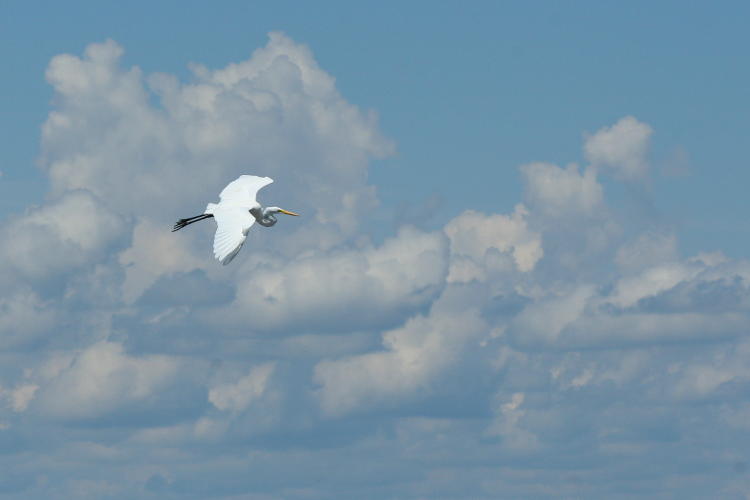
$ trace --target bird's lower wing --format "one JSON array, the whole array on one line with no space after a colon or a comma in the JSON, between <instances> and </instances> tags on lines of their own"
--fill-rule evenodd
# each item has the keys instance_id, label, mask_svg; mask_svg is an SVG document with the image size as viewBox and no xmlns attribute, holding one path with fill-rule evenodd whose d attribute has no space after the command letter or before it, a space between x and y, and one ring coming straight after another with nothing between
<instances>
[{"instance_id":1,"label":"bird's lower wing","mask_svg":"<svg viewBox=\"0 0 750 500\"><path fill-rule=\"evenodd\" d=\"M228 208L217 207L213 214L217 224L217 228L214 240L213 249L215 258L220 261L223 265L227 265L237 254L241 248L246 238L247 232L253 224L255 220L246 208L234 207L226 207Z\"/></svg>"}]
</instances>

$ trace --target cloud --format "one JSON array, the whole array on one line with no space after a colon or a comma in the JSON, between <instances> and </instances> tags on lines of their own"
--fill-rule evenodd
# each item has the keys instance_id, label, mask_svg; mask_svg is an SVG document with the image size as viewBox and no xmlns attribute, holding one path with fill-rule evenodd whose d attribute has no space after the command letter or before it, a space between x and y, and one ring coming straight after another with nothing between
<instances>
[{"instance_id":1,"label":"cloud","mask_svg":"<svg viewBox=\"0 0 750 500\"><path fill-rule=\"evenodd\" d=\"M420 392L429 392L438 375L460 359L461 352L468 341L482 332L487 327L474 309L461 312L451 311L435 311L427 317L417 317L410 320L402 327L383 333L383 345L386 350L332 361L323 361L315 367L315 381L321 385L319 395L321 407L326 414L339 415L358 409L383 405L388 406L405 397L412 397Z\"/></svg>"},{"instance_id":2,"label":"cloud","mask_svg":"<svg viewBox=\"0 0 750 500\"><path fill-rule=\"evenodd\" d=\"M39 388L39 386L35 384L23 384L11 390L7 390L0 387L0 397L4 396L7 401L7 404L11 407L14 412L24 412L28 406L29 402L33 399L36 392Z\"/></svg>"},{"instance_id":3,"label":"cloud","mask_svg":"<svg viewBox=\"0 0 750 500\"><path fill-rule=\"evenodd\" d=\"M159 405L153 398L162 396L176 381L180 365L179 361L168 356L154 355L139 357L130 356L125 353L121 344L103 341L92 345L70 359L69 365L63 368L39 390L39 394L35 403L39 412L43 415L52 418L89 420L108 415L126 408L131 408L141 403Z\"/></svg>"},{"instance_id":4,"label":"cloud","mask_svg":"<svg viewBox=\"0 0 750 500\"><path fill-rule=\"evenodd\" d=\"M544 254L540 234L530 229L527 220L528 212L523 205L518 205L512 215L487 215L472 211L467 211L447 223L444 229L450 240L451 258L450 282L466 282L475 279L483 279L491 270L504 271L517 270L523 272L531 271Z\"/></svg>"},{"instance_id":5,"label":"cloud","mask_svg":"<svg viewBox=\"0 0 750 500\"><path fill-rule=\"evenodd\" d=\"M648 166L646 155L648 150L650 137L653 132L651 127L631 116L626 116L610 127L603 127L593 134L585 137L584 151L586 158L592 165L610 168L618 178L629 180L641 180L647 174Z\"/></svg>"},{"instance_id":6,"label":"cloud","mask_svg":"<svg viewBox=\"0 0 750 500\"><path fill-rule=\"evenodd\" d=\"M509 401L499 404L496 412L497 416L487 429L487 434L491 436L499 436L504 438L504 445L511 449L518 450L533 450L538 447L537 438L530 432L518 428L518 423L526 413L521 408L525 398L525 393L513 393Z\"/></svg>"},{"instance_id":7,"label":"cloud","mask_svg":"<svg viewBox=\"0 0 750 500\"><path fill-rule=\"evenodd\" d=\"M622 308L626 308L634 305L640 300L670 289L681 282L693 278L701 269L697 266L675 262L670 262L663 265L651 267L639 274L622 278L617 282L613 291L608 298L608 302Z\"/></svg>"},{"instance_id":8,"label":"cloud","mask_svg":"<svg viewBox=\"0 0 750 500\"><path fill-rule=\"evenodd\" d=\"M261 196L275 195L287 205L293 205L311 222L350 233L359 216L373 208L375 202L373 189L365 183L368 158L390 154L394 146L378 132L374 113L363 113L340 97L331 77L321 70L308 49L275 32L266 47L257 50L249 60L213 71L195 65L193 82L182 84L170 75L158 74L146 78L138 68L123 69L118 64L124 50L113 41L89 46L83 58L65 54L52 59L46 77L55 89L57 109L51 113L43 129L43 164L50 176L53 194L85 187L123 213L170 222L180 210L200 211L206 205L206 192L217 194L228 180L246 172L272 176L278 182ZM162 107L151 106L150 91L156 92Z\"/></svg>"},{"instance_id":9,"label":"cloud","mask_svg":"<svg viewBox=\"0 0 750 500\"><path fill-rule=\"evenodd\" d=\"M520 342L528 342L532 345L543 345L547 343L555 343L565 328L583 315L588 302L594 294L594 287L590 285L582 285L557 296L550 296L538 299L524 308L514 319L512 323L512 328Z\"/></svg>"},{"instance_id":10,"label":"cloud","mask_svg":"<svg viewBox=\"0 0 750 500\"><path fill-rule=\"evenodd\" d=\"M156 282L160 276L165 277L179 272L192 271L198 271L205 266L206 259L201 259L179 240L149 219L144 219L136 225L133 231L133 244L119 254L119 262L125 269L125 280L123 284L123 293L126 300L133 301Z\"/></svg>"},{"instance_id":11,"label":"cloud","mask_svg":"<svg viewBox=\"0 0 750 500\"><path fill-rule=\"evenodd\" d=\"M716 496L714 491L739 491L738 468L746 454L747 341L750 307L750 263L715 252L683 257L676 231L608 198L600 176L630 183L647 179L651 127L629 116L584 138L585 166L529 163L518 168L525 189L511 213L462 211L429 232L405 225L375 244L368 239L367 215L380 203L368 178L369 162L396 149L379 131L376 115L345 100L308 48L277 32L247 59L214 70L194 63L187 81L122 65L123 48L113 41L90 45L82 55L59 55L51 61L46 76L56 95L43 131L41 164L52 186L43 204L6 220L0 232L0 468L0 489L19 498L81 497L142 498L430 498L441 495L459 498L557 496L608 498L624 493L639 496ZM199 213L227 182L243 172L269 175L277 181L260 193L260 199L304 214L282 221L273 230L254 228L239 260L226 269L210 259L211 220L171 234L174 219Z\"/></svg>"},{"instance_id":12,"label":"cloud","mask_svg":"<svg viewBox=\"0 0 750 500\"><path fill-rule=\"evenodd\" d=\"M583 215L592 215L594 211L601 210L603 199L602 187L597 181L595 171L587 168L583 173L579 173L578 166L573 164L564 169L551 164L541 163L533 163L522 166L520 170L523 175L526 188L525 195L530 206L537 208L547 216L552 217Z\"/></svg>"},{"instance_id":13,"label":"cloud","mask_svg":"<svg viewBox=\"0 0 750 500\"><path fill-rule=\"evenodd\" d=\"M334 251L323 254L304 256L292 261L275 260L244 273L237 287L234 303L207 315L207 321L244 326L251 331L319 331L332 333L388 325L423 307L436 297L443 285L447 271L447 243L440 233L426 233L406 227L380 246Z\"/></svg>"},{"instance_id":14,"label":"cloud","mask_svg":"<svg viewBox=\"0 0 750 500\"><path fill-rule=\"evenodd\" d=\"M219 385L209 390L208 397L209 401L219 410L229 410L236 411L245 409L254 400L258 399L264 393L269 378L272 374L274 369L274 363L265 363L265 364L255 367L245 376L239 379L236 383L232 383Z\"/></svg>"},{"instance_id":15,"label":"cloud","mask_svg":"<svg viewBox=\"0 0 750 500\"><path fill-rule=\"evenodd\" d=\"M132 302L162 275L201 269L210 251L206 231L194 228L174 236L162 230L175 219L200 213L208 202L214 201L228 180L245 173L272 176L277 182L260 193L261 201L291 208L303 214L304 223L288 221L284 236L252 231L252 245L258 253L267 248L283 248L287 258L315 248L329 248L354 235L360 219L377 205L373 187L366 184L368 160L393 153L393 144L379 133L376 114L362 111L344 100L336 89L333 78L322 70L307 48L278 33L272 33L268 45L255 51L250 59L214 71L195 64L192 82L184 83L167 74L144 75L138 67L124 68L119 64L124 50L114 41L90 45L82 57L67 54L54 57L45 75L55 91L55 107L43 127L41 164L50 177L52 197L66 198L83 189L129 222L118 226L121 235L133 235L134 245L119 256L126 269L125 297ZM34 233L34 242L44 236Z\"/></svg>"},{"instance_id":16,"label":"cloud","mask_svg":"<svg viewBox=\"0 0 750 500\"><path fill-rule=\"evenodd\" d=\"M61 319L60 312L26 288L0 298L0 344L4 350L11 350L30 346L49 334Z\"/></svg>"},{"instance_id":17,"label":"cloud","mask_svg":"<svg viewBox=\"0 0 750 500\"><path fill-rule=\"evenodd\" d=\"M666 234L652 231L641 234L632 241L626 243L619 248L615 256L616 262L619 268L627 272L639 271L646 267L678 260L677 244L677 240L674 234Z\"/></svg>"},{"instance_id":18,"label":"cloud","mask_svg":"<svg viewBox=\"0 0 750 500\"><path fill-rule=\"evenodd\" d=\"M126 219L114 212L88 192L75 189L47 205L30 210L27 214L13 219L3 228L0 254L5 262L13 262L12 269L6 265L2 267L2 273L35 285L39 290L59 287L64 279L77 270L94 265L108 258L112 250L123 245L128 240L129 226Z\"/></svg>"}]
</instances>

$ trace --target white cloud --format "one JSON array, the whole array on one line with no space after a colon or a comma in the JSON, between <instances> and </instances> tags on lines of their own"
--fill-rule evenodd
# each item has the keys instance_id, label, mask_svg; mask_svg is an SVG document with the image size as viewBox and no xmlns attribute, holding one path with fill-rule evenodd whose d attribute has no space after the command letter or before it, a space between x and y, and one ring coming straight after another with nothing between
<instances>
[{"instance_id":1,"label":"white cloud","mask_svg":"<svg viewBox=\"0 0 750 500\"><path fill-rule=\"evenodd\" d=\"M61 315L50 303L42 300L31 291L22 289L6 296L0 296L0 345L4 351L27 346L53 331Z\"/></svg>"},{"instance_id":2,"label":"white cloud","mask_svg":"<svg viewBox=\"0 0 750 500\"><path fill-rule=\"evenodd\" d=\"M545 258L541 263L544 273L534 273L539 277L565 274L568 280L575 274L577 281L591 281L607 267L611 258L608 254L612 247L618 244L623 232L623 225L616 212L605 204L603 187L598 181L595 167L587 167L582 172L576 164L569 164L565 169L549 163L532 163L520 166L524 186L524 199L529 212L527 219L530 228L540 234L544 241Z\"/></svg>"},{"instance_id":3,"label":"white cloud","mask_svg":"<svg viewBox=\"0 0 750 500\"><path fill-rule=\"evenodd\" d=\"M510 256L512 264L521 272L531 271L544 254L540 234L529 229L527 219L528 212L522 205L518 205L511 216L498 215L487 215L472 211L467 211L447 223L444 230L450 239L452 259L452 266L449 281L468 281L476 277L481 279L484 273L467 271L465 267L481 263L490 268L493 262L500 262L500 270L513 270L503 269L502 260L492 259L492 250ZM461 258L468 257L470 261Z\"/></svg>"},{"instance_id":4,"label":"white cloud","mask_svg":"<svg viewBox=\"0 0 750 500\"><path fill-rule=\"evenodd\" d=\"M286 207L302 213L301 221L285 220L272 231L255 227L234 270L248 260L251 253L261 254L271 248L289 258L317 249L326 250L348 240L356 231L361 217L378 205L374 188L367 184L368 160L393 153L395 147L379 133L376 115L350 104L337 92L334 79L319 67L310 50L279 33L271 33L268 45L255 51L249 59L214 71L194 64L194 81L185 84L168 74L144 75L138 67L121 67L122 47L112 41L90 45L82 57L65 54L52 59L46 77L55 90L55 107L43 127L41 163L50 177L52 196L65 199L78 190L86 190L129 223L119 222L117 231L124 239L133 234L133 245L120 254L120 263L127 269L123 294L130 303L163 275L210 267L211 221L174 234L164 231L175 219L200 213L208 202L215 201L223 185L242 173L272 176L277 181L260 194L261 202ZM90 228L94 222L83 212L67 218L67 227ZM31 243L15 252L47 264L56 260L27 251ZM21 267L45 276L50 274L31 261ZM28 237L37 242L45 240L39 230ZM68 261L59 265L69 269ZM161 106L153 105L156 96Z\"/></svg>"},{"instance_id":5,"label":"white cloud","mask_svg":"<svg viewBox=\"0 0 750 500\"><path fill-rule=\"evenodd\" d=\"M25 411L36 392L39 388L39 386L35 384L26 384L18 387L11 392L11 401L13 410L17 412L21 412Z\"/></svg>"},{"instance_id":6,"label":"white cloud","mask_svg":"<svg viewBox=\"0 0 750 500\"><path fill-rule=\"evenodd\" d=\"M652 297L659 293L672 288L681 282L695 277L701 270L698 266L677 262L670 262L649 268L634 276L627 276L622 278L617 282L613 291L608 298L608 302L622 308L631 307L643 298Z\"/></svg>"},{"instance_id":7,"label":"white cloud","mask_svg":"<svg viewBox=\"0 0 750 500\"><path fill-rule=\"evenodd\" d=\"M632 313L620 315L594 314L581 318L568 326L567 330L557 338L557 347L568 349L577 349L589 347L599 347L663 343L677 343L683 341L720 341L737 336L743 333L748 320L748 315L735 313L711 314L685 313Z\"/></svg>"},{"instance_id":8,"label":"white cloud","mask_svg":"<svg viewBox=\"0 0 750 500\"><path fill-rule=\"evenodd\" d=\"M598 183L594 169L586 169L583 173L579 173L578 165L572 164L564 169L551 164L543 163L532 163L520 167L525 183L525 196L530 206L541 211L544 215L552 218L574 215L591 215L602 209L603 199L603 193L602 186Z\"/></svg>"},{"instance_id":9,"label":"white cloud","mask_svg":"<svg viewBox=\"0 0 750 500\"><path fill-rule=\"evenodd\" d=\"M122 48L113 42L91 45L83 56L62 55L52 60L46 76L55 89L55 108L44 125L42 162L53 186L45 204L8 221L0 231L0 378L2 382L0 491L16 486L24 497L134 495L243 497L254 491L270 497L352 498L376 475L379 496L454 497L612 496L611 479L627 475L689 482L696 467L723 467L746 452L741 421L746 412L748 314L750 310L750 263L714 253L683 259L674 233L606 201L597 175L610 169L616 179L644 180L651 128L629 116L585 139L586 168L536 163L521 166L525 201L508 214L465 211L433 233L406 227L379 245L370 244L359 225L378 202L368 179L368 161L395 149L378 131L376 116L346 102L307 48L275 33L267 44L246 60L216 70L194 65L190 82L121 66ZM239 173L269 174L278 181L261 193L261 200L304 213L269 230L255 227L241 258L230 268L217 267L210 257L211 221L172 235L168 229L175 218L196 214ZM639 493L664 492L641 481ZM8 486L5 476L28 481ZM339 485L331 469L349 482Z\"/></svg>"},{"instance_id":10,"label":"white cloud","mask_svg":"<svg viewBox=\"0 0 750 500\"><path fill-rule=\"evenodd\" d=\"M71 191L50 204L31 210L26 214L10 221L3 229L0 244L0 254L4 263L0 269L8 273L42 286L82 268L90 267L107 258L114 246L121 245L129 236L130 226L124 218L118 215L86 191ZM7 267L9 262L13 263L12 267Z\"/></svg>"},{"instance_id":11,"label":"white cloud","mask_svg":"<svg viewBox=\"0 0 750 500\"><path fill-rule=\"evenodd\" d=\"M594 134L585 136L584 150L587 160L596 166L604 166L612 169L617 177L624 179L642 179L648 171L647 155L652 128L631 116L626 116L610 127L603 127Z\"/></svg>"},{"instance_id":12,"label":"white cloud","mask_svg":"<svg viewBox=\"0 0 750 500\"><path fill-rule=\"evenodd\" d=\"M427 304L436 297L444 283L447 270L447 243L440 233L427 233L404 227L396 236L385 241L381 246L344 250L302 257L291 261L274 260L243 273L238 284L236 299L231 305L206 315L208 321L244 325L252 331L290 329L336 331L343 329L358 329L387 324Z\"/></svg>"},{"instance_id":13,"label":"white cloud","mask_svg":"<svg viewBox=\"0 0 750 500\"><path fill-rule=\"evenodd\" d=\"M102 416L137 403L147 401L168 389L169 385L175 381L180 365L178 360L163 355L131 356L124 352L123 346L117 343L102 341L88 347L74 357L68 366L63 369L50 381L40 388L37 400L39 411L46 416L65 419L90 419Z\"/></svg>"},{"instance_id":14,"label":"white cloud","mask_svg":"<svg viewBox=\"0 0 750 500\"><path fill-rule=\"evenodd\" d=\"M137 298L162 275L204 268L213 263L208 257L208 250L202 259L192 253L190 248L185 246L183 239L177 238L172 234L148 219L144 219L134 227L132 245L119 254L119 261L125 269L125 280L123 284L123 296L129 303Z\"/></svg>"},{"instance_id":15,"label":"white cloud","mask_svg":"<svg viewBox=\"0 0 750 500\"><path fill-rule=\"evenodd\" d=\"M593 297L595 290L592 285L583 285L557 295L538 300L527 306L515 317L512 323L512 329L518 342L529 345L553 343L567 326L583 315L587 302Z\"/></svg>"},{"instance_id":16,"label":"white cloud","mask_svg":"<svg viewBox=\"0 0 750 500\"><path fill-rule=\"evenodd\" d=\"M653 266L664 263L672 262L678 259L677 246L677 240L675 234L666 234L651 231L639 235L635 240L631 241L620 247L615 257L615 260L619 268L628 274Z\"/></svg>"},{"instance_id":17,"label":"white cloud","mask_svg":"<svg viewBox=\"0 0 750 500\"><path fill-rule=\"evenodd\" d=\"M279 181L260 196L274 195L304 214L308 223L330 224L347 234L354 229L358 217L375 206L374 190L366 184L367 159L392 153L393 145L378 133L375 115L363 113L340 97L330 76L320 69L309 50L280 34L272 34L267 46L254 52L249 60L217 70L196 69L196 83L182 84L169 75L155 75L148 80L163 104L163 110L152 106L142 73L138 68L124 69L118 65L123 49L112 41L89 46L83 59L68 54L53 58L46 76L56 91L58 109L50 115L43 132L44 164L49 172L54 194L77 188L86 188L123 212L169 222L181 210L201 211L233 177L245 172L274 177Z\"/></svg>"},{"instance_id":18,"label":"white cloud","mask_svg":"<svg viewBox=\"0 0 750 500\"><path fill-rule=\"evenodd\" d=\"M471 339L475 340L488 328L475 309L470 307L445 306L438 301L428 316L412 318L402 327L383 333L383 346L386 350L336 360L320 362L315 369L315 381L322 386L318 394L322 410L328 415L339 415L376 405L391 405L405 398L428 394L439 376L461 358L462 351Z\"/></svg>"},{"instance_id":19,"label":"white cloud","mask_svg":"<svg viewBox=\"0 0 750 500\"><path fill-rule=\"evenodd\" d=\"M519 393L513 393L509 401L504 402L497 404L496 413L496 417L487 429L487 434L491 436L498 436L503 438L503 444L510 449L529 452L536 449L539 445L536 436L532 433L519 426L521 420L524 416L525 412L521 407L525 398L525 394L521 392Z\"/></svg>"},{"instance_id":20,"label":"white cloud","mask_svg":"<svg viewBox=\"0 0 750 500\"><path fill-rule=\"evenodd\" d=\"M210 389L208 395L209 400L214 406L220 410L242 411L255 400L261 397L266 389L269 377L273 374L275 363L266 363L252 368L249 373L241 378L235 383L222 384Z\"/></svg>"},{"instance_id":21,"label":"white cloud","mask_svg":"<svg viewBox=\"0 0 750 500\"><path fill-rule=\"evenodd\" d=\"M750 366L747 362L747 356L750 351L750 344L744 338L730 349L721 349L709 358L697 359L691 362L675 362L671 368L671 376L669 382L670 391L675 398L691 400L714 397L719 389L724 385L733 383L737 386L743 386L750 382Z\"/></svg>"}]
</instances>

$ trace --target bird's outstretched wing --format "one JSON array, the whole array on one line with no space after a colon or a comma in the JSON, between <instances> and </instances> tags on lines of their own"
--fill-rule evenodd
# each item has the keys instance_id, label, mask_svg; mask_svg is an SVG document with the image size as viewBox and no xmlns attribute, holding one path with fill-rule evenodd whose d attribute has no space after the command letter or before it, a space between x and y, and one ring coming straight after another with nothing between
<instances>
[{"instance_id":1,"label":"bird's outstretched wing","mask_svg":"<svg viewBox=\"0 0 750 500\"><path fill-rule=\"evenodd\" d=\"M217 226L213 248L215 258L220 261L223 265L227 265L237 254L246 240L247 232L253 224L256 221L246 208L238 207L219 207L213 213Z\"/></svg>"},{"instance_id":2,"label":"bird's outstretched wing","mask_svg":"<svg viewBox=\"0 0 750 500\"><path fill-rule=\"evenodd\" d=\"M234 180L225 187L220 194L221 203L229 205L236 205L238 204L251 206L256 203L256 197L259 190L273 182L273 179L266 177L261 177L249 175L241 175L238 179Z\"/></svg>"}]
</instances>

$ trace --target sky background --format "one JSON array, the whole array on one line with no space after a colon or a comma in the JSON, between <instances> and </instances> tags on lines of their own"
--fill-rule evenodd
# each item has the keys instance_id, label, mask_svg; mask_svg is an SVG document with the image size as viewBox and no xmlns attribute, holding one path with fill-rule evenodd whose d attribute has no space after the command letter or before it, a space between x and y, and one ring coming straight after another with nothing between
<instances>
[{"instance_id":1,"label":"sky background","mask_svg":"<svg viewBox=\"0 0 750 500\"><path fill-rule=\"evenodd\" d=\"M452 3L250 2L68 3L0 1L1 103L0 130L0 498L207 498L225 499L434 498L749 498L748 430L750 426L750 225L747 215L749 91L747 2L496 2ZM254 227L242 252L225 268L211 258L212 222L169 233L175 219L195 215L239 174L269 175L277 181L259 194L260 202L303 213L269 228Z\"/></svg>"}]
</instances>

